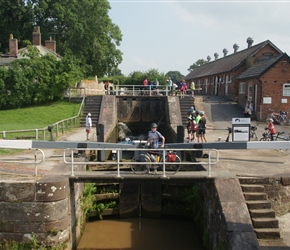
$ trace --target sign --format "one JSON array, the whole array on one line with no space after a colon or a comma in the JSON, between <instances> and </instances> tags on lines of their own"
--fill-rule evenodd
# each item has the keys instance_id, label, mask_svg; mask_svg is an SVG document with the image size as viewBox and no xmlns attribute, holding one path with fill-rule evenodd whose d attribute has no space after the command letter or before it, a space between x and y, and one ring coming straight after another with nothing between
<instances>
[{"instance_id":1,"label":"sign","mask_svg":"<svg viewBox=\"0 0 290 250\"><path fill-rule=\"evenodd\" d=\"M242 124L250 124L251 120L250 118L232 118L232 125L237 124L237 125Z\"/></svg>"}]
</instances>

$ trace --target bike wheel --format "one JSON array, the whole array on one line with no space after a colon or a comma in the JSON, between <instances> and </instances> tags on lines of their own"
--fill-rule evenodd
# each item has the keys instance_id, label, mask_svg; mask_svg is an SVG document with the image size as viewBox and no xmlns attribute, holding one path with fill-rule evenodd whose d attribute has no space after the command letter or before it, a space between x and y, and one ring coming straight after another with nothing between
<instances>
[{"instance_id":1,"label":"bike wheel","mask_svg":"<svg viewBox=\"0 0 290 250\"><path fill-rule=\"evenodd\" d=\"M259 140L262 141L271 141L271 138L267 137L263 137Z\"/></svg>"},{"instance_id":2,"label":"bike wheel","mask_svg":"<svg viewBox=\"0 0 290 250\"><path fill-rule=\"evenodd\" d=\"M288 117L286 116L280 116L279 119L279 124L281 125L285 125L288 121Z\"/></svg>"},{"instance_id":3,"label":"bike wheel","mask_svg":"<svg viewBox=\"0 0 290 250\"><path fill-rule=\"evenodd\" d=\"M149 156L145 154L141 154L138 156L136 156L132 158L131 162L142 163L140 164L131 164L130 166L132 171L136 174L143 174L147 173L150 168L150 164L149 164L151 161Z\"/></svg>"},{"instance_id":4,"label":"bike wheel","mask_svg":"<svg viewBox=\"0 0 290 250\"><path fill-rule=\"evenodd\" d=\"M165 168L166 175L167 173L168 175L177 173L180 169L181 168L181 164L179 164L181 161L180 157L178 155L174 155L177 157L175 157L175 161L174 162L170 161L169 163L168 159L168 155L166 155L165 158L165 163L166 161ZM162 158L161 161L162 162L163 162Z\"/></svg>"}]
</instances>

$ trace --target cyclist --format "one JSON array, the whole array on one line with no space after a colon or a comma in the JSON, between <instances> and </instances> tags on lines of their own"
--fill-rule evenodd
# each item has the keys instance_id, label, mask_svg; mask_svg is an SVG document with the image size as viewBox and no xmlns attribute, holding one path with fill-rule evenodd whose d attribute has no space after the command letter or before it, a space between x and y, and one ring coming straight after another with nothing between
<instances>
[{"instance_id":1,"label":"cyclist","mask_svg":"<svg viewBox=\"0 0 290 250\"><path fill-rule=\"evenodd\" d=\"M267 127L269 130L271 137L271 141L274 141L274 136L276 133L273 121L274 120L270 118L268 121L269 123L268 122L268 127Z\"/></svg>"},{"instance_id":2,"label":"cyclist","mask_svg":"<svg viewBox=\"0 0 290 250\"><path fill-rule=\"evenodd\" d=\"M161 138L162 142L162 143L160 147L163 148L164 146L165 141L165 137L158 131L157 130L157 125L156 123L152 123L151 125L151 129L148 133L148 138L146 144L147 146L149 143L149 148L158 148L159 146L159 141ZM147 173L150 173L150 164L147 168ZM157 173L157 167L158 166L154 167L154 173Z\"/></svg>"}]
</instances>

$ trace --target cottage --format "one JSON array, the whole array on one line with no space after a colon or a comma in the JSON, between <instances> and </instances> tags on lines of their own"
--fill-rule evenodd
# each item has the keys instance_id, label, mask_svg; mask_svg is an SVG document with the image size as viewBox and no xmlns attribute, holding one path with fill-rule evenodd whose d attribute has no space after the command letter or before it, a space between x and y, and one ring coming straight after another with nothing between
<instances>
[{"instance_id":1,"label":"cottage","mask_svg":"<svg viewBox=\"0 0 290 250\"><path fill-rule=\"evenodd\" d=\"M41 55L51 54L55 56L57 59L61 59L61 56L56 53L56 41L55 41L50 38L50 39L45 41L45 46L41 46L41 37L40 28L39 26L35 26L32 35L32 45L36 47L39 51ZM13 34L10 34L9 45L9 52L6 54L2 54L0 58L0 66L2 65L6 65L17 59L24 58L23 53L23 52L27 51L26 47L18 49L18 40L13 37Z\"/></svg>"}]
</instances>

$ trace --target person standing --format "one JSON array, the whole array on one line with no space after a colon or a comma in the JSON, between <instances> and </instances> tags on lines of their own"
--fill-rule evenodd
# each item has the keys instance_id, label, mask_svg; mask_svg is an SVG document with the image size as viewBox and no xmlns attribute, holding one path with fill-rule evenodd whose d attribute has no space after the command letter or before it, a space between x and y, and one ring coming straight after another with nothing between
<instances>
[{"instance_id":1,"label":"person standing","mask_svg":"<svg viewBox=\"0 0 290 250\"><path fill-rule=\"evenodd\" d=\"M186 80L182 80L181 89L181 98L184 98L185 95L187 90L187 85L185 81Z\"/></svg>"},{"instance_id":2,"label":"person standing","mask_svg":"<svg viewBox=\"0 0 290 250\"><path fill-rule=\"evenodd\" d=\"M92 124L91 113L88 113L86 117L86 140L89 140L89 136L91 132Z\"/></svg>"},{"instance_id":3,"label":"person standing","mask_svg":"<svg viewBox=\"0 0 290 250\"><path fill-rule=\"evenodd\" d=\"M152 123L150 127L151 127L151 129L148 133L148 138L146 144L147 146L149 143L149 148L159 148L159 140L161 139L162 142L160 147L163 148L164 148L165 141L165 137L158 131L157 130L157 125L156 123ZM157 173L157 167L159 166L154 166L154 174ZM150 173L150 164L147 168L147 173Z\"/></svg>"},{"instance_id":4,"label":"person standing","mask_svg":"<svg viewBox=\"0 0 290 250\"><path fill-rule=\"evenodd\" d=\"M191 94L193 98L194 96L195 84L196 83L192 80L190 84Z\"/></svg>"},{"instance_id":5,"label":"person standing","mask_svg":"<svg viewBox=\"0 0 290 250\"><path fill-rule=\"evenodd\" d=\"M144 88L143 89L144 93L142 94L149 94L147 93L148 91L148 87L149 83L148 85L148 80L146 76L144 80L143 79L143 84Z\"/></svg>"},{"instance_id":6,"label":"person standing","mask_svg":"<svg viewBox=\"0 0 290 250\"><path fill-rule=\"evenodd\" d=\"M169 93L172 93L172 84L173 84L170 76L168 79L168 89Z\"/></svg>"},{"instance_id":7,"label":"person standing","mask_svg":"<svg viewBox=\"0 0 290 250\"><path fill-rule=\"evenodd\" d=\"M197 133L198 138L198 142L207 142L206 135L206 118L204 117L204 113L205 112L201 111L199 113L201 117L199 120L198 125L198 135Z\"/></svg>"}]
</instances>

